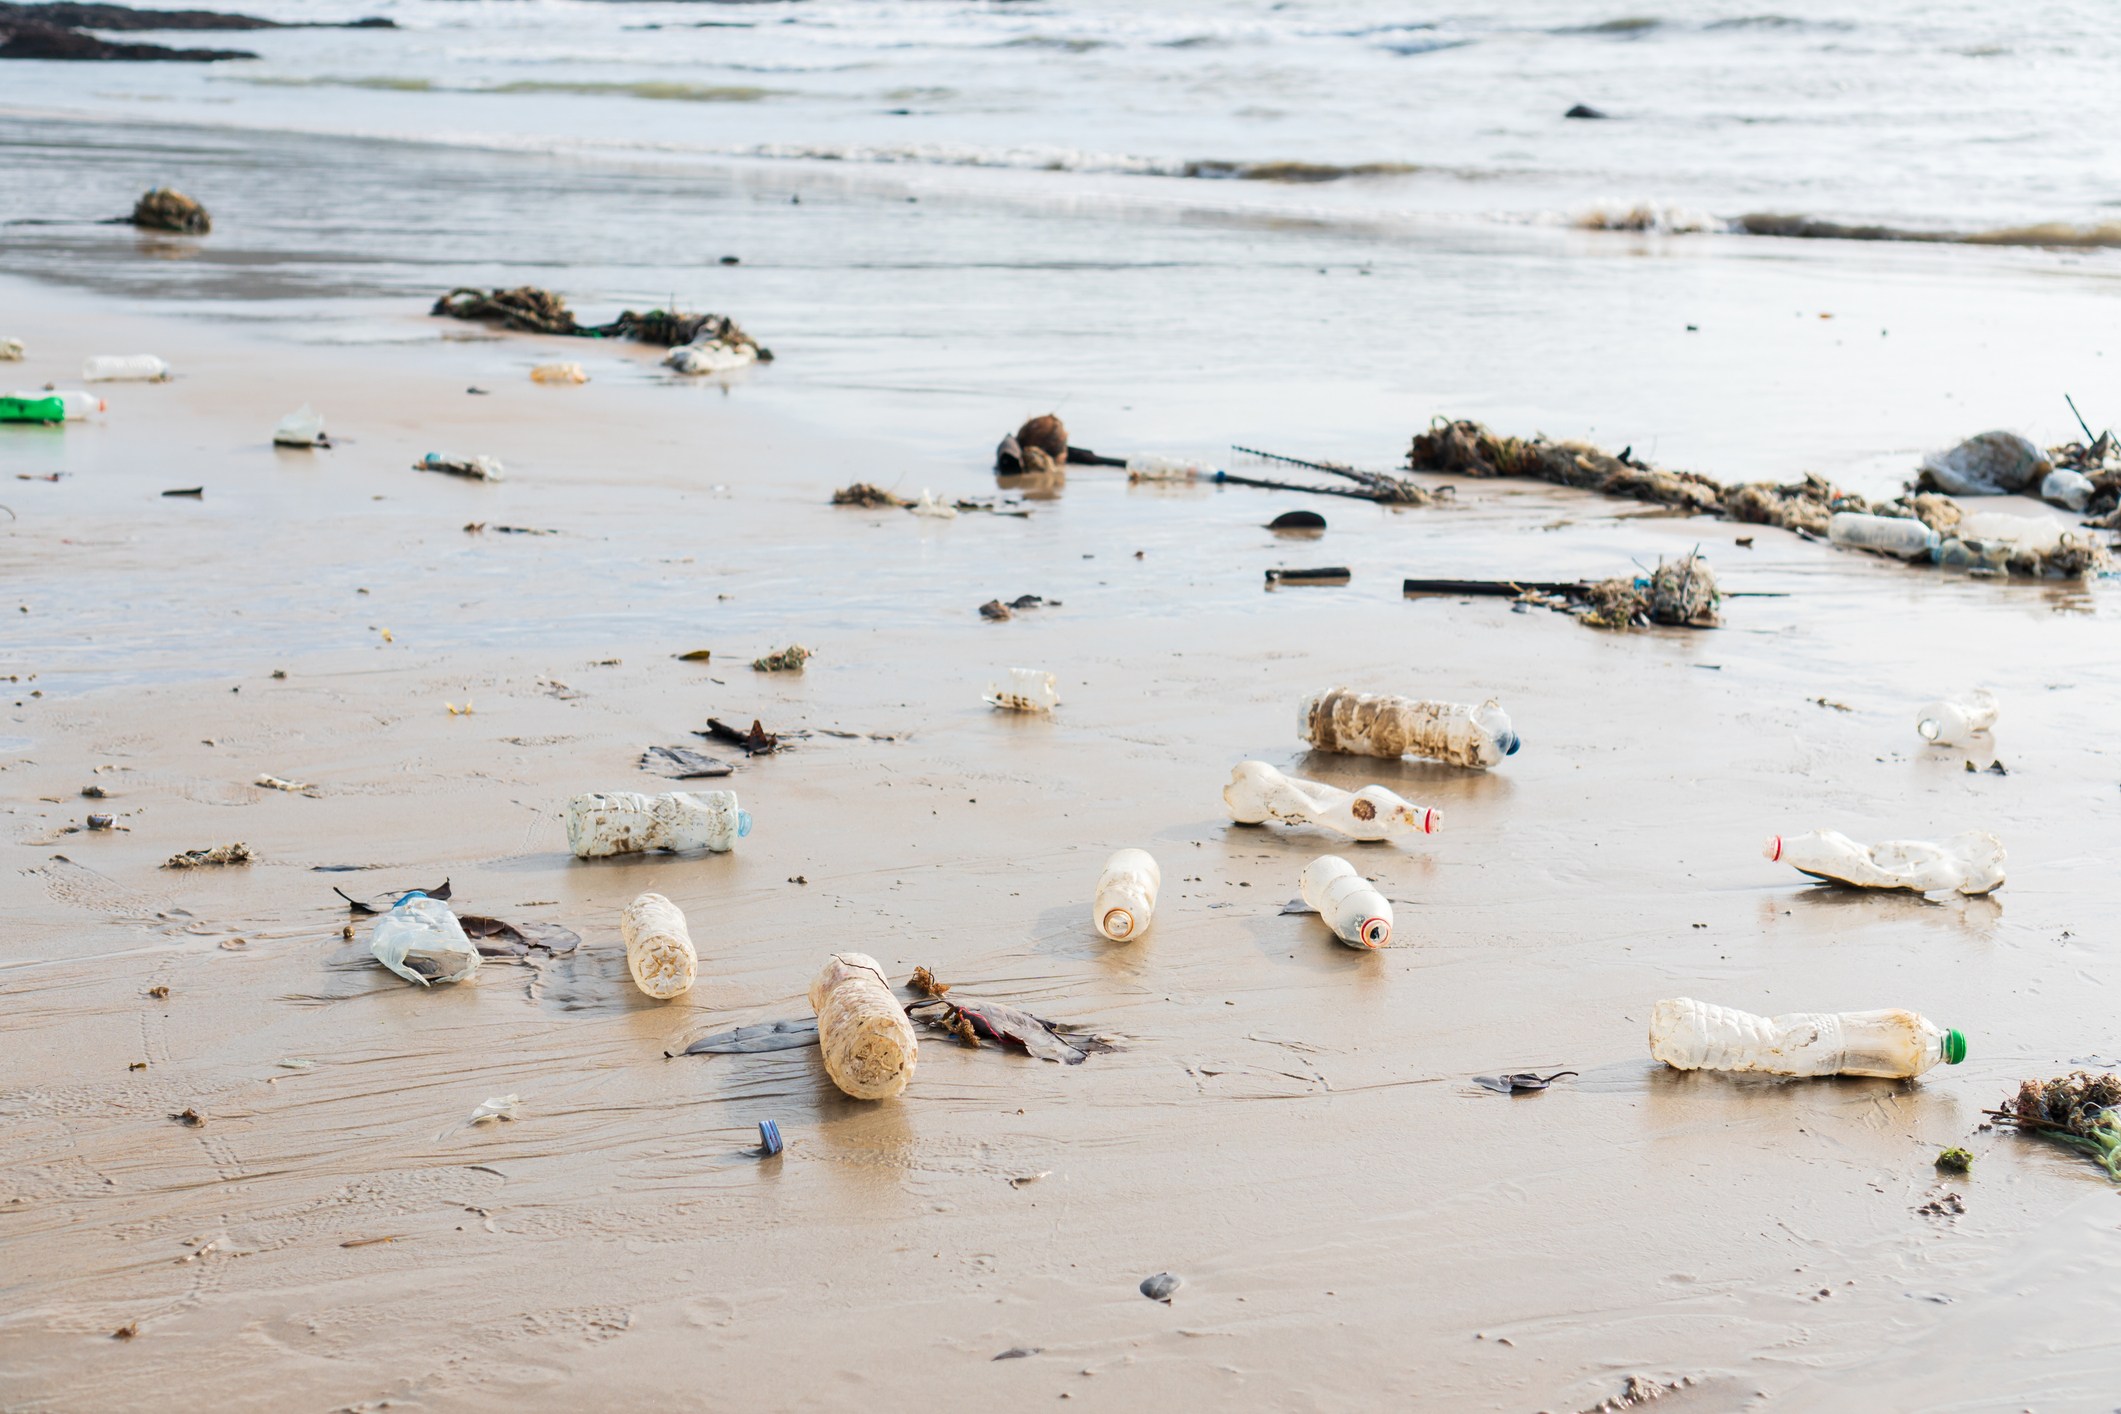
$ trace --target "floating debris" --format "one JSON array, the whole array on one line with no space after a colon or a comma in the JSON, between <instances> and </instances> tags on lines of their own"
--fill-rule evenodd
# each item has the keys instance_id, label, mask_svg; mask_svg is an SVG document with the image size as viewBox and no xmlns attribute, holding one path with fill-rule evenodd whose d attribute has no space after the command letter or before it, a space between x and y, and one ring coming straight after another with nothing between
<instances>
[{"instance_id":1,"label":"floating debris","mask_svg":"<svg viewBox=\"0 0 2121 1414\"><path fill-rule=\"evenodd\" d=\"M160 867L167 869L186 869L205 866L244 864L252 862L254 856L247 844L240 843L192 850L175 854Z\"/></svg>"},{"instance_id":2,"label":"floating debris","mask_svg":"<svg viewBox=\"0 0 2121 1414\"><path fill-rule=\"evenodd\" d=\"M814 651L797 644L792 644L785 649L769 653L754 660L751 666L757 671L802 671L808 658L815 656Z\"/></svg>"},{"instance_id":3,"label":"floating debris","mask_svg":"<svg viewBox=\"0 0 2121 1414\"><path fill-rule=\"evenodd\" d=\"M604 325L579 325L560 296L534 286L487 291L461 286L438 299L430 312L432 316L491 323L515 331L590 338L625 339L667 347L713 342L750 348L757 362L770 362L773 356L725 316L714 314L681 314L654 308L643 314L625 310L616 320Z\"/></svg>"},{"instance_id":4,"label":"floating debris","mask_svg":"<svg viewBox=\"0 0 2121 1414\"><path fill-rule=\"evenodd\" d=\"M1982 1112L1999 1122L2087 1152L2115 1182L2121 1182L2121 1108L2121 1076L2080 1071L2043 1082L2023 1081L2016 1096L2006 1099L2000 1109Z\"/></svg>"},{"instance_id":5,"label":"floating debris","mask_svg":"<svg viewBox=\"0 0 2121 1414\"><path fill-rule=\"evenodd\" d=\"M831 504L838 506L853 506L870 509L912 506L913 502L871 484L858 482L832 492Z\"/></svg>"}]
</instances>

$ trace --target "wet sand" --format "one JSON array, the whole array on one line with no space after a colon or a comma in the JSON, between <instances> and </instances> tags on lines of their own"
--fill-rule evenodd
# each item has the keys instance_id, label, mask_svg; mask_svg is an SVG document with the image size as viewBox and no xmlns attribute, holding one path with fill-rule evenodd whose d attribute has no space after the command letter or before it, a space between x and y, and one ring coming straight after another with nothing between
<instances>
[{"instance_id":1,"label":"wet sand","mask_svg":"<svg viewBox=\"0 0 2121 1414\"><path fill-rule=\"evenodd\" d=\"M0 998L12 1061L1 1094L5 1410L600 1407L967 1408L1062 1398L1089 1408L1586 1410L1639 1376L1697 1381L1662 1409L2093 1408L2121 1360L2105 1311L2121 1273L2112 1195L2084 1162L1974 1126L2019 1079L2114 1059L2103 907L2117 814L2109 588L1976 582L1897 568L1784 535L1524 484L1461 485L1457 505L1403 513L1254 490L1130 491L1116 473L1081 470L1025 519L832 509L829 489L856 479L991 494L979 455L1025 409L997 409L954 458L651 378L653 354L603 350L586 388L533 388L525 371L563 340L444 341L413 315L403 345L301 350L232 322L179 322L27 289L15 309L40 384L91 352L154 347L178 365L169 385L110 385L108 419L9 439L9 468L70 476L9 486L8 842ZM708 1030L806 1013L807 981L840 948L1117 1037L1123 1049L1068 1069L930 1034L903 1099L863 1105L833 1091L813 1052L666 1058ZM1676 994L1767 1012L1907 1006L1969 1034L1968 1062L1914 1082L1741 1080L1670 1073L1646 1059L1648 1008ZM726 779L758 824L730 855L573 861L558 816L575 791L673 788L635 764L712 716L814 734ZM1401 598L1400 575L1607 574L1700 544L1730 591L1723 630L1604 633L1505 601ZM579 951L424 993L374 966L332 885L361 897L449 877L459 910L566 923ZM1494 773L1308 754L1292 733L1297 700L1330 684L1505 704L1526 746ZM2011 882L1993 900L1941 903L1817 888L1758 854L1763 837L1815 827L1872 839L1994 829L2011 849ZM1218 790L1246 758L1350 788L1374 780L1446 813L1443 834L1385 846L1226 822ZM1318 853L1347 854L1398 904L1394 946L1366 956L1279 907ZM646 888L686 909L702 979L682 1002L650 1002L627 979L617 910ZM1088 894L1107 851L1151 849L1166 879L1154 927L1129 945L1094 934ZM1997 777L1915 737L1918 703L1980 681L2004 696ZM1056 671L1064 704L1050 720L992 712L980 693L1010 665ZM273 452L266 429L307 397L344 441L331 453ZM430 449L500 455L510 479L481 486L408 470ZM259 857L244 868L162 871L172 851L242 839ZM1348 564L1348 587L1262 591L1264 568ZM1473 1074L1575 1068L1548 1093L1504 1098ZM1263 522L1300 505L1329 517L1323 540L1278 541ZM749 659L795 640L820 654L803 674L754 674ZM1063 602L996 624L977 605L1034 591ZM1974 1176L1940 1183L1935 1150L1968 1142ZM475 1105L511 1092L519 1120L471 1126ZM60 833L93 808L117 812L122 833ZM1168 1307L1135 1290L1159 1270L1185 1278ZM787 1137L780 1159L748 1156L763 1118ZM1965 1217L1915 1211L1949 1187ZM1069 418L1101 451L1093 407Z\"/></svg>"}]
</instances>

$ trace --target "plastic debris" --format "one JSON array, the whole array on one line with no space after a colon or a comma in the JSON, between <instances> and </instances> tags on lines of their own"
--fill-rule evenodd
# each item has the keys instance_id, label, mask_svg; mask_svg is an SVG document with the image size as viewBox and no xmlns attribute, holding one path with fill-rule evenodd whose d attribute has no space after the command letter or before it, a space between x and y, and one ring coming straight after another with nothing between
<instances>
[{"instance_id":1,"label":"plastic debris","mask_svg":"<svg viewBox=\"0 0 2121 1414\"><path fill-rule=\"evenodd\" d=\"M25 342L18 338L10 338L0 339L0 361L22 361L26 356L27 350Z\"/></svg>"},{"instance_id":2,"label":"plastic debris","mask_svg":"<svg viewBox=\"0 0 2121 1414\"><path fill-rule=\"evenodd\" d=\"M1049 712L1059 705L1056 676L1052 673L1030 668L1010 668L1007 687L992 683L984 700L991 706L1019 712Z\"/></svg>"},{"instance_id":3,"label":"plastic debris","mask_svg":"<svg viewBox=\"0 0 2121 1414\"><path fill-rule=\"evenodd\" d=\"M807 660L816 653L798 644L791 644L785 649L763 655L751 664L755 671L803 671Z\"/></svg>"},{"instance_id":4,"label":"plastic debris","mask_svg":"<svg viewBox=\"0 0 2121 1414\"><path fill-rule=\"evenodd\" d=\"M1306 697L1298 707L1298 736L1320 751L1391 758L1409 755L1428 757L1464 767L1486 769L1517 752L1521 743L1499 701L1492 698L1479 706L1357 692L1337 686Z\"/></svg>"},{"instance_id":5,"label":"plastic debris","mask_svg":"<svg viewBox=\"0 0 2121 1414\"><path fill-rule=\"evenodd\" d=\"M1926 704L1917 712L1916 729L1925 740L1941 746L1959 745L1971 736L1991 731L1997 721L1999 706L1993 693L1981 688L1965 698L1943 699Z\"/></svg>"},{"instance_id":6,"label":"plastic debris","mask_svg":"<svg viewBox=\"0 0 2121 1414\"><path fill-rule=\"evenodd\" d=\"M1796 1013L1771 1018L1682 998L1656 1003L1649 1028L1651 1057L1680 1070L1750 1071L1803 1076L1846 1075L1903 1078L1919 1076L1940 1062L1956 1065L1966 1057L1966 1039L1959 1031L1940 1029L1912 1011L1891 1010L1839 1013Z\"/></svg>"},{"instance_id":7,"label":"plastic debris","mask_svg":"<svg viewBox=\"0 0 2121 1414\"><path fill-rule=\"evenodd\" d=\"M776 1121L766 1119L758 1124L760 1138L759 1157L771 1157L781 1154L784 1148L783 1141Z\"/></svg>"},{"instance_id":8,"label":"plastic debris","mask_svg":"<svg viewBox=\"0 0 2121 1414\"><path fill-rule=\"evenodd\" d=\"M955 506L938 498L932 489L924 489L918 501L911 506L911 513L915 515L934 518L956 518L959 513Z\"/></svg>"},{"instance_id":9,"label":"plastic debris","mask_svg":"<svg viewBox=\"0 0 2121 1414\"><path fill-rule=\"evenodd\" d=\"M488 1098L471 1113L470 1122L474 1124L493 1122L512 1122L518 1119L521 1102L516 1094Z\"/></svg>"},{"instance_id":10,"label":"plastic debris","mask_svg":"<svg viewBox=\"0 0 2121 1414\"><path fill-rule=\"evenodd\" d=\"M324 442L323 418L307 402L297 410L280 419L273 429L272 440L275 446L312 447Z\"/></svg>"},{"instance_id":11,"label":"plastic debris","mask_svg":"<svg viewBox=\"0 0 2121 1414\"><path fill-rule=\"evenodd\" d=\"M1351 572L1345 567L1321 567L1308 569L1290 569L1272 568L1264 571L1266 587L1271 588L1279 586L1336 586L1351 582Z\"/></svg>"},{"instance_id":12,"label":"plastic debris","mask_svg":"<svg viewBox=\"0 0 2121 1414\"><path fill-rule=\"evenodd\" d=\"M307 783L296 782L261 773L254 781L255 785L285 792L298 793L311 791L315 788Z\"/></svg>"},{"instance_id":13,"label":"plastic debris","mask_svg":"<svg viewBox=\"0 0 2121 1414\"><path fill-rule=\"evenodd\" d=\"M166 381L170 375L166 361L152 354L91 356L84 361L82 376L84 381Z\"/></svg>"},{"instance_id":14,"label":"plastic debris","mask_svg":"<svg viewBox=\"0 0 2121 1414\"><path fill-rule=\"evenodd\" d=\"M579 385L590 381L589 376L579 362L555 361L537 365L532 368L529 375L532 381L543 384L560 385Z\"/></svg>"},{"instance_id":15,"label":"plastic debris","mask_svg":"<svg viewBox=\"0 0 2121 1414\"><path fill-rule=\"evenodd\" d=\"M1140 936L1151 925L1161 880L1160 867L1152 855L1140 849L1128 848L1115 851L1106 862L1093 892L1093 924L1101 935L1113 941L1129 941Z\"/></svg>"},{"instance_id":16,"label":"plastic debris","mask_svg":"<svg viewBox=\"0 0 2121 1414\"><path fill-rule=\"evenodd\" d=\"M1289 778L1263 761L1245 761L1233 768L1231 781L1223 788L1223 798L1232 819L1241 824L1260 824L1270 818L1289 825L1316 825L1361 840L1380 840L1412 834L1434 834L1441 828L1442 812L1407 801L1380 785L1368 785L1353 793L1326 784Z\"/></svg>"},{"instance_id":17,"label":"plastic debris","mask_svg":"<svg viewBox=\"0 0 2121 1414\"><path fill-rule=\"evenodd\" d=\"M2000 495L2037 489L2053 468L2045 454L2028 439L2008 431L1990 431L1971 437L1946 452L1932 453L1922 460L1916 489L1962 496Z\"/></svg>"},{"instance_id":18,"label":"plastic debris","mask_svg":"<svg viewBox=\"0 0 2121 1414\"><path fill-rule=\"evenodd\" d=\"M641 893L621 912L620 927L627 954L629 969L638 988L650 996L664 1001L690 991L697 977L697 958L682 911L665 896L655 893Z\"/></svg>"},{"instance_id":19,"label":"plastic debris","mask_svg":"<svg viewBox=\"0 0 2121 1414\"><path fill-rule=\"evenodd\" d=\"M1390 945L1394 920L1391 904L1343 858L1326 854L1312 861L1301 873L1299 881L1302 898L1307 905L1318 913L1343 943L1357 948L1376 949Z\"/></svg>"},{"instance_id":20,"label":"plastic debris","mask_svg":"<svg viewBox=\"0 0 2121 1414\"><path fill-rule=\"evenodd\" d=\"M431 451L414 464L414 469L461 476L466 478L497 482L504 479L504 469L498 459L488 456L463 457Z\"/></svg>"},{"instance_id":21,"label":"plastic debris","mask_svg":"<svg viewBox=\"0 0 2121 1414\"><path fill-rule=\"evenodd\" d=\"M675 792L651 796L633 791L575 795L567 805L567 831L570 848L578 858L594 858L653 850L726 852L752 829L752 817L740 808L735 791Z\"/></svg>"},{"instance_id":22,"label":"plastic debris","mask_svg":"<svg viewBox=\"0 0 2121 1414\"><path fill-rule=\"evenodd\" d=\"M694 376L728 373L755 363L760 359L757 347L746 338L732 339L716 334L702 334L692 342L674 348L661 362L681 375Z\"/></svg>"},{"instance_id":23,"label":"plastic debris","mask_svg":"<svg viewBox=\"0 0 2121 1414\"><path fill-rule=\"evenodd\" d=\"M483 959L446 903L414 890L378 919L371 936L370 949L375 959L392 972L423 987L435 982L459 982L476 973Z\"/></svg>"},{"instance_id":24,"label":"plastic debris","mask_svg":"<svg viewBox=\"0 0 2121 1414\"><path fill-rule=\"evenodd\" d=\"M170 857L161 867L167 869L185 869L198 867L243 864L251 863L255 856L247 844L239 843L181 852Z\"/></svg>"},{"instance_id":25,"label":"plastic debris","mask_svg":"<svg viewBox=\"0 0 2121 1414\"><path fill-rule=\"evenodd\" d=\"M1815 878L1867 888L1908 889L1921 892L1954 891L1968 895L1985 895L2004 884L2006 853L2000 838L1986 831L1967 831L1937 843L1926 841L1889 841L1873 846L1863 845L1835 831L1822 831L1789 838L1773 836L1763 848L1764 857L1786 863Z\"/></svg>"},{"instance_id":26,"label":"plastic debris","mask_svg":"<svg viewBox=\"0 0 2121 1414\"><path fill-rule=\"evenodd\" d=\"M850 952L833 954L810 985L808 998L818 1019L819 1038L828 1075L841 1090L853 1098L869 1100L891 1098L903 1093L918 1063L918 1041L905 1012L891 992L880 966L868 955Z\"/></svg>"}]
</instances>

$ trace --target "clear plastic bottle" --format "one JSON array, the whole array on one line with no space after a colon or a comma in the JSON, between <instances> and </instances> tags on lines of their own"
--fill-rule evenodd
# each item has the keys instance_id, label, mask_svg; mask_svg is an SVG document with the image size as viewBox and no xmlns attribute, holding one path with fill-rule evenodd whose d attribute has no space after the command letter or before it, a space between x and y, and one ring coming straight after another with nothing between
<instances>
[{"instance_id":1,"label":"clear plastic bottle","mask_svg":"<svg viewBox=\"0 0 2121 1414\"><path fill-rule=\"evenodd\" d=\"M1394 922L1391 904L1343 858L1329 855L1317 858L1302 871L1299 882L1303 901L1317 911L1342 942L1355 947L1375 949L1389 945Z\"/></svg>"},{"instance_id":2,"label":"clear plastic bottle","mask_svg":"<svg viewBox=\"0 0 2121 1414\"><path fill-rule=\"evenodd\" d=\"M674 998L690 990L697 977L697 957L683 912L668 898L658 893L642 893L621 912L620 927L632 977L640 991L659 999Z\"/></svg>"},{"instance_id":3,"label":"clear plastic bottle","mask_svg":"<svg viewBox=\"0 0 2121 1414\"><path fill-rule=\"evenodd\" d=\"M84 381L163 381L169 377L169 368L164 360L152 354L91 356L84 361L82 377Z\"/></svg>"},{"instance_id":4,"label":"clear plastic bottle","mask_svg":"<svg viewBox=\"0 0 2121 1414\"><path fill-rule=\"evenodd\" d=\"M2048 516L2021 516L1995 511L1981 511L1963 516L1954 528L1961 538L2005 542L2018 550L2035 552L2051 550L2059 546L2068 527L2061 521Z\"/></svg>"},{"instance_id":5,"label":"clear plastic bottle","mask_svg":"<svg viewBox=\"0 0 2121 1414\"><path fill-rule=\"evenodd\" d=\"M533 381L543 384L578 385L591 381L580 362L560 361L540 364L531 369L530 377Z\"/></svg>"},{"instance_id":6,"label":"clear plastic bottle","mask_svg":"<svg viewBox=\"0 0 2121 1414\"><path fill-rule=\"evenodd\" d=\"M1886 517L1853 512L1838 512L1831 517L1828 526L1828 538L1833 545L1871 550L1904 558L1926 557L1939 544L1940 536L1919 520L1905 517Z\"/></svg>"},{"instance_id":7,"label":"clear plastic bottle","mask_svg":"<svg viewBox=\"0 0 2121 1414\"><path fill-rule=\"evenodd\" d=\"M810 985L808 998L818 1019L819 1040L828 1075L843 1092L856 1099L892 1098L905 1090L917 1066L918 1041L902 1006L890 989L879 965L868 955L850 952L833 955Z\"/></svg>"},{"instance_id":8,"label":"clear plastic bottle","mask_svg":"<svg viewBox=\"0 0 2121 1414\"><path fill-rule=\"evenodd\" d=\"M1027 712L1050 711L1059 705L1056 676L1052 673L1030 668L1010 668L1007 687L992 683L984 700L993 706L1010 710Z\"/></svg>"},{"instance_id":9,"label":"clear plastic bottle","mask_svg":"<svg viewBox=\"0 0 2121 1414\"><path fill-rule=\"evenodd\" d=\"M1355 692L1343 686L1306 696L1299 708L1299 735L1318 750L1393 758L1409 754L1442 760L1459 766L1486 769L1515 753L1520 743L1508 717L1494 698L1479 706Z\"/></svg>"},{"instance_id":10,"label":"clear plastic bottle","mask_svg":"<svg viewBox=\"0 0 2121 1414\"><path fill-rule=\"evenodd\" d=\"M1821 831L1795 837L1773 836L1762 849L1766 858L1786 863L1814 877L1863 887L1916 890L1921 892L1954 891L1969 895L1985 895L2004 884L2006 853L1999 837L1985 831L1968 831L1939 842L1901 840L1865 846L1835 831Z\"/></svg>"},{"instance_id":11,"label":"clear plastic bottle","mask_svg":"<svg viewBox=\"0 0 2121 1414\"><path fill-rule=\"evenodd\" d=\"M752 829L751 814L740 809L735 791L675 792L652 796L631 791L573 796L566 811L569 846L577 857L590 858L661 849L728 851Z\"/></svg>"},{"instance_id":12,"label":"clear plastic bottle","mask_svg":"<svg viewBox=\"0 0 2121 1414\"><path fill-rule=\"evenodd\" d=\"M7 399L29 403L56 400L60 403L64 420L83 420L95 413L108 411L105 401L84 390L59 390L27 391L17 390L6 395Z\"/></svg>"},{"instance_id":13,"label":"clear plastic bottle","mask_svg":"<svg viewBox=\"0 0 2121 1414\"><path fill-rule=\"evenodd\" d=\"M1993 694L1982 688L1963 698L1948 698L1926 704L1918 710L1916 726L1919 734L1928 741L1947 746L1963 743L1969 736L1990 731L1998 718L1999 706Z\"/></svg>"},{"instance_id":14,"label":"clear plastic bottle","mask_svg":"<svg viewBox=\"0 0 2121 1414\"><path fill-rule=\"evenodd\" d=\"M1137 937L1150 926L1160 886L1160 868L1149 852L1129 847L1115 852L1106 862L1094 893L1093 920L1099 934L1112 941L1128 941Z\"/></svg>"},{"instance_id":15,"label":"clear plastic bottle","mask_svg":"<svg viewBox=\"0 0 2121 1414\"><path fill-rule=\"evenodd\" d=\"M1330 829L1358 840L1381 840L1413 834L1434 834L1441 828L1441 811L1408 802L1382 786L1372 784L1352 793L1327 784L1291 779L1263 761L1245 761L1233 768L1231 781L1224 787L1223 796L1232 820L1242 824L1259 824L1270 818L1291 825L1311 824Z\"/></svg>"},{"instance_id":16,"label":"clear plastic bottle","mask_svg":"<svg viewBox=\"0 0 2121 1414\"><path fill-rule=\"evenodd\" d=\"M1939 1063L1958 1064L1964 1059L1967 1044L1961 1031L1941 1029L1912 1011L1888 1010L1840 1013L1794 1013L1771 1018L1683 998L1657 1002L1648 1031L1652 1058L1681 1070L1749 1071L1800 1076L1844 1075L1895 1078L1917 1077Z\"/></svg>"},{"instance_id":17,"label":"clear plastic bottle","mask_svg":"<svg viewBox=\"0 0 2121 1414\"><path fill-rule=\"evenodd\" d=\"M388 969L407 980L425 986L435 982L458 982L471 976L481 966L481 957L448 905L418 890L405 894L393 908L378 920L371 936L371 954Z\"/></svg>"}]
</instances>

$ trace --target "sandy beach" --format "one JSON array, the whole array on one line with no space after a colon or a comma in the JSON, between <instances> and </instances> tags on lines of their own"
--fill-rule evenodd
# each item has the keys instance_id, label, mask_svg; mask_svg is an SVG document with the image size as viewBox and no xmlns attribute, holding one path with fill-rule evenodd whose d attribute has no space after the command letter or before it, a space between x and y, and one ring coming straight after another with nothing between
<instances>
[{"instance_id":1,"label":"sandy beach","mask_svg":"<svg viewBox=\"0 0 2121 1414\"><path fill-rule=\"evenodd\" d=\"M1683 1386L1660 1409L2089 1408L2115 1358L2101 1303L2121 1268L2111 1197L2074 1157L1975 1128L2016 1081L2102 1056L2105 856L2116 812L2105 586L1978 582L1874 562L1791 536L1523 482L1462 483L1454 505L1399 512L1239 488L1129 489L1122 473L1080 467L1026 518L831 508L829 490L854 479L980 491L979 446L951 458L756 399L653 379L652 350L602 349L590 385L538 388L524 374L564 341L476 333L404 312L404 341L304 350L279 329L126 310L97 296L16 283L8 304L37 382L106 347L171 352L174 382L108 386L109 414L12 439L8 499L10 904L0 922L8 1313L0 1321L7 1410L665 1407L871 1408L1069 1399L1071 1406L1587 1410L1639 1378ZM865 1105L833 1090L813 1052L668 1057L707 1031L808 1013L803 988L828 952L851 949L1112 1037L1121 1049L1067 1069L929 1032L905 1096ZM1770 1012L1909 1006L1970 1036L1968 1062L1912 1081L1687 1076L1647 1058L1648 1007L1675 994ZM559 819L574 792L671 788L637 762L713 717L812 734L724 780L758 822L733 853L575 861ZM1733 591L1723 630L1603 632L1504 600L1402 599L1398 577L1526 566L1586 575L1699 547ZM1308 753L1293 728L1301 696L1335 684L1506 705L1526 746L1494 772ZM424 992L379 969L342 901L447 879L459 911L565 923L581 947ZM1976 827L2007 838L2011 884L1994 898L1948 902L1821 888L1758 855L1763 837L1827 826L1870 839ZM1217 792L1241 759L1349 787L1375 781L1446 814L1438 836L1373 846L1228 821ZM1400 909L1393 947L1362 955L1282 907L1303 864L1327 851L1352 857ZM703 967L685 999L654 1003L627 979L617 910L651 888L686 910ZM1913 734L1921 698L1976 679L2009 690L1998 777ZM1148 935L1114 945L1090 928L1089 890L1108 851L1154 851L1166 886ZM1048 719L993 712L980 696L1011 665L1055 671L1063 706ZM333 451L271 450L270 420L328 384ZM433 448L501 455L510 479L487 486L410 470ZM1265 567L1348 564L1347 587L1261 590ZM243 840L256 863L179 872L157 868L173 851ZM1503 1097L1470 1077L1517 1068L1581 1072L1544 1093ZM1293 505L1325 510L1325 538L1291 543L1260 527ZM754 673L749 659L793 640L818 653L802 674ZM1940 1180L1930 1159L1957 1142L1979 1155L1972 1180ZM1061 602L989 624L976 606L1024 592ZM472 1125L480 1101L512 1092L519 1119ZM1160 1270L1185 1279L1168 1306L1135 1290ZM780 1158L751 1157L764 1118L787 1138ZM67 833L94 807L124 829ZM1965 1216L1917 1211L1948 1189Z\"/></svg>"}]
</instances>

